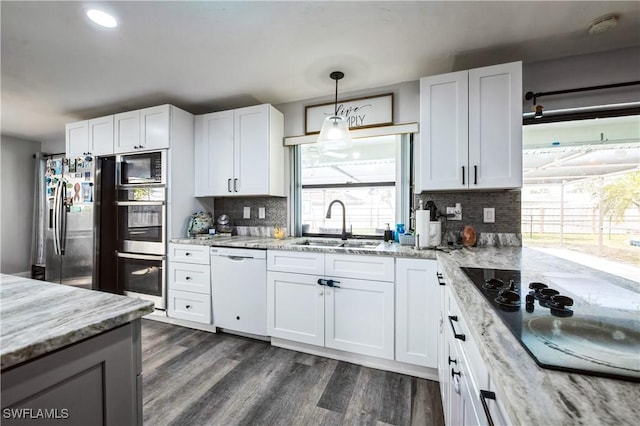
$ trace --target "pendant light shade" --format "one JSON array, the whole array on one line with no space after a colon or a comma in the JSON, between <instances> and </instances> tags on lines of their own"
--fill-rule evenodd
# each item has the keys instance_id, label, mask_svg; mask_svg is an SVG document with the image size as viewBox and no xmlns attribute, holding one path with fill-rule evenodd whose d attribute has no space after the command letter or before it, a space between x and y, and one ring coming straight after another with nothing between
<instances>
[{"instance_id":1,"label":"pendant light shade","mask_svg":"<svg viewBox=\"0 0 640 426\"><path fill-rule=\"evenodd\" d=\"M334 115L326 118L323 123L317 142L320 146L320 149L324 151L328 150L348 148L352 144L352 140L349 131L348 123L346 118L338 115L337 101L338 85L338 81L344 77L343 73L339 71L335 71L330 74L330 78L334 79L336 83L335 102Z\"/></svg>"}]
</instances>

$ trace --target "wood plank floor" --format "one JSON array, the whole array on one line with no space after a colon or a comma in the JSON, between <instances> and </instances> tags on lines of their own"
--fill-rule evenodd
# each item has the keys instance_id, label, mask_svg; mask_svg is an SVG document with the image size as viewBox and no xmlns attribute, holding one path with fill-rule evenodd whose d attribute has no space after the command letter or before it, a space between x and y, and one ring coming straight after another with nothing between
<instances>
[{"instance_id":1,"label":"wood plank floor","mask_svg":"<svg viewBox=\"0 0 640 426\"><path fill-rule=\"evenodd\" d=\"M214 334L144 319L142 323L143 375L143 402L144 424L149 426L170 425L401 425L444 425L438 383L275 347L265 342L227 334Z\"/></svg>"}]
</instances>

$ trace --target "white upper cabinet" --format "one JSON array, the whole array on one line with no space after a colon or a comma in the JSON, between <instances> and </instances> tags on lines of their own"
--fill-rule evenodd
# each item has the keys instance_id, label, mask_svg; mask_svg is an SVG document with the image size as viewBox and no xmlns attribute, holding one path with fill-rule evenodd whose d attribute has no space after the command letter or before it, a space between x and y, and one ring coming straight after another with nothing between
<instances>
[{"instance_id":1,"label":"white upper cabinet","mask_svg":"<svg viewBox=\"0 0 640 426\"><path fill-rule=\"evenodd\" d=\"M208 114L196 117L195 165L195 178L196 196L211 196L262 195L285 196L284 179L283 115L269 104L256 106Z\"/></svg>"},{"instance_id":2,"label":"white upper cabinet","mask_svg":"<svg viewBox=\"0 0 640 426\"><path fill-rule=\"evenodd\" d=\"M114 115L92 119L88 121L88 133L89 137L88 141L91 154L96 156L111 155L114 153Z\"/></svg>"},{"instance_id":3,"label":"white upper cabinet","mask_svg":"<svg viewBox=\"0 0 640 426\"><path fill-rule=\"evenodd\" d=\"M66 124L65 129L65 155L69 157L86 156L89 152L89 122L86 120L83 121Z\"/></svg>"},{"instance_id":4,"label":"white upper cabinet","mask_svg":"<svg viewBox=\"0 0 640 426\"><path fill-rule=\"evenodd\" d=\"M420 99L420 148L419 153L420 169L417 191L436 190L517 188L522 186L522 62L510 63L422 78L420 82L421 92Z\"/></svg>"},{"instance_id":5,"label":"white upper cabinet","mask_svg":"<svg viewBox=\"0 0 640 426\"><path fill-rule=\"evenodd\" d=\"M522 186L522 62L511 63L469 70L469 186L480 188L517 188Z\"/></svg>"},{"instance_id":6,"label":"white upper cabinet","mask_svg":"<svg viewBox=\"0 0 640 426\"><path fill-rule=\"evenodd\" d=\"M171 118L171 105L163 105L114 115L114 149L116 153L123 153L144 150L152 150L169 148L170 144Z\"/></svg>"}]
</instances>

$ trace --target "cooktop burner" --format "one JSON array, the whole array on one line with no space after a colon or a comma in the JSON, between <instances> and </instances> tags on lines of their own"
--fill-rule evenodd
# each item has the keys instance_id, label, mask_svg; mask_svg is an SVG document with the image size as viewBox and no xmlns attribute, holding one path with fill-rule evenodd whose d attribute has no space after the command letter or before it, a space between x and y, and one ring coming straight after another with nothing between
<instances>
[{"instance_id":1,"label":"cooktop burner","mask_svg":"<svg viewBox=\"0 0 640 426\"><path fill-rule=\"evenodd\" d=\"M568 274L548 274L551 278L549 282L537 282L521 283L521 272L517 270L490 269L462 267L463 272L467 275L510 330L540 367L565 371L640 382L640 318L637 313L640 308L640 295L622 288L615 287L607 293L607 286L588 278L584 279Z\"/></svg>"}]
</instances>

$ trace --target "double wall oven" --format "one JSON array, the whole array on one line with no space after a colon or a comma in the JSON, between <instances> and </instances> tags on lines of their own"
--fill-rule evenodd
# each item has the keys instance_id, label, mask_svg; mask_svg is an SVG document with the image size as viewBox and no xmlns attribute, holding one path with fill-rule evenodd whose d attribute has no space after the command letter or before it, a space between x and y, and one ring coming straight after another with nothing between
<instances>
[{"instance_id":1,"label":"double wall oven","mask_svg":"<svg viewBox=\"0 0 640 426\"><path fill-rule=\"evenodd\" d=\"M166 282L165 278L166 262L166 224L167 220L166 191L166 151L125 154L116 157L117 221L118 246L117 251L117 277L119 285L126 295L154 301L156 309L166 310Z\"/></svg>"}]
</instances>

